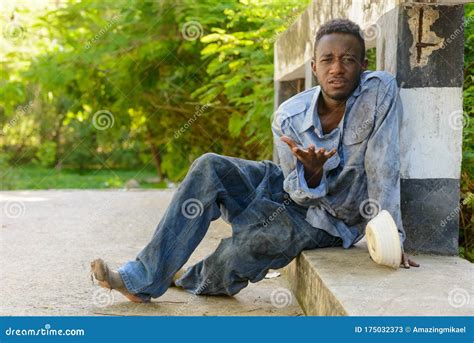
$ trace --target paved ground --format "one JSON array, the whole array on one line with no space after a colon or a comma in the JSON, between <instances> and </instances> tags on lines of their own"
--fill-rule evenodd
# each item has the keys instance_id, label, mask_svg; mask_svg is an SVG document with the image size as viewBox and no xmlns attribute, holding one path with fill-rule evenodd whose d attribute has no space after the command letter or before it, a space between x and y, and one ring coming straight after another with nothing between
<instances>
[{"instance_id":1,"label":"paved ground","mask_svg":"<svg viewBox=\"0 0 474 343\"><path fill-rule=\"evenodd\" d=\"M89 262L97 257L102 257L114 267L134 258L149 239L172 197L172 190L159 191L104 191L88 190L84 191L26 191L0 192L0 315L222 315L283 315L298 316L304 314L286 285L284 277L263 280L256 284L251 284L234 297L196 296L177 288L172 288L163 296L148 304L132 304L118 293L103 290L91 282L89 271ZM220 220L214 222L204 240L192 256L187 265L193 264L212 252L222 238L230 236L230 227Z\"/></svg>"}]
</instances>

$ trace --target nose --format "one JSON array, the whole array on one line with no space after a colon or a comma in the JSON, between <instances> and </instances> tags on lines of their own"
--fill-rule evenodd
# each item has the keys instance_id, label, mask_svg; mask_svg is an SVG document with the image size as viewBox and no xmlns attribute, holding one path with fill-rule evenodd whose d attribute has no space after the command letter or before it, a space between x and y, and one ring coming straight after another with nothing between
<instances>
[{"instance_id":1,"label":"nose","mask_svg":"<svg viewBox=\"0 0 474 343\"><path fill-rule=\"evenodd\" d=\"M330 74L334 75L338 75L343 74L344 70L344 67L341 60L337 59L331 64L330 73Z\"/></svg>"}]
</instances>

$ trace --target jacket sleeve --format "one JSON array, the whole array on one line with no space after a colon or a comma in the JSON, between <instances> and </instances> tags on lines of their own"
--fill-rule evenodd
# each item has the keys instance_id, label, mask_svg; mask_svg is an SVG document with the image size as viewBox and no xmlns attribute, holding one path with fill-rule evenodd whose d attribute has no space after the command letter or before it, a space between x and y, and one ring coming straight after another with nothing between
<instances>
[{"instance_id":1,"label":"jacket sleeve","mask_svg":"<svg viewBox=\"0 0 474 343\"><path fill-rule=\"evenodd\" d=\"M274 115L272 123L272 129L274 140L274 146L277 150L277 154L281 168L285 177L284 184L284 189L297 204L307 207L318 203L320 198L324 197L327 193L326 171L323 170L323 176L318 186L314 188L309 188L304 177L304 170L303 166L292 153L287 144L280 140L281 135L285 135L293 139L298 145L302 145L297 133L291 126L291 109L284 110L280 107Z\"/></svg>"},{"instance_id":2,"label":"jacket sleeve","mask_svg":"<svg viewBox=\"0 0 474 343\"><path fill-rule=\"evenodd\" d=\"M378 208L387 210L393 218L397 226L402 246L406 236L401 217L400 196L400 136L399 138L401 117L403 111L395 78L386 85L380 84L377 100L374 128L368 141L365 156L365 169L367 177L367 182L369 201L374 201Z\"/></svg>"}]
</instances>

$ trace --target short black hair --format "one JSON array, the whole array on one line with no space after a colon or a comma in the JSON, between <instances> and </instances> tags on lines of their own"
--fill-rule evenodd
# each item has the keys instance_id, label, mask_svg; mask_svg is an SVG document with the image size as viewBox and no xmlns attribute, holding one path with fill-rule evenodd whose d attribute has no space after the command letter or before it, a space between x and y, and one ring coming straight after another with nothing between
<instances>
[{"instance_id":1,"label":"short black hair","mask_svg":"<svg viewBox=\"0 0 474 343\"><path fill-rule=\"evenodd\" d=\"M316 53L316 48L319 41L324 35L335 33L341 33L350 34L357 38L360 44L362 52L361 61L365 60L365 44L362 31L359 26L354 22L348 19L334 19L329 21L328 21L321 26L317 32L314 43L314 56Z\"/></svg>"}]
</instances>

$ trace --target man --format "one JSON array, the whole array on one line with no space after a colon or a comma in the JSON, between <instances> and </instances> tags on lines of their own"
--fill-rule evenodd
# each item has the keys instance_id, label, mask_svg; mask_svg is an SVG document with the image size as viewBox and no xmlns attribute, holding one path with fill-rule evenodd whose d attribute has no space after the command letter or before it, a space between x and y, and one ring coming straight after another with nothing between
<instances>
[{"instance_id":1,"label":"man","mask_svg":"<svg viewBox=\"0 0 474 343\"><path fill-rule=\"evenodd\" d=\"M358 25L348 20L339 19L328 22L319 29L315 40L312 70L321 85L295 95L280 106L272 125L281 167L270 161L251 161L208 153L194 161L186 177L179 187L148 245L140 252L135 261L130 261L116 271L111 271L101 258L92 262L92 272L103 287L117 289L134 302L146 302L163 294L173 283L195 294L235 294L252 282L262 281L268 270L284 267L303 250L337 246L348 248L362 238L367 221L381 209L386 209L393 217L398 228L402 246L402 267L419 266L403 252L404 233L400 210L399 141L399 116L402 109L398 95L396 81L390 74L383 72L366 72L365 45ZM174 277L187 260L204 236L211 222L221 216L232 225L233 236L222 240L215 252L187 270L184 274Z\"/></svg>"}]
</instances>

